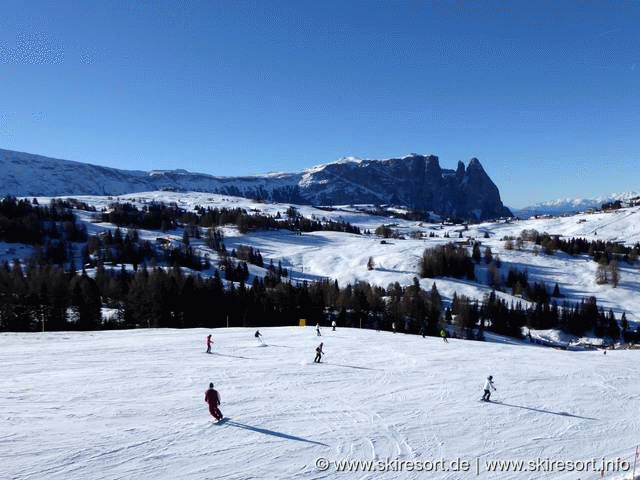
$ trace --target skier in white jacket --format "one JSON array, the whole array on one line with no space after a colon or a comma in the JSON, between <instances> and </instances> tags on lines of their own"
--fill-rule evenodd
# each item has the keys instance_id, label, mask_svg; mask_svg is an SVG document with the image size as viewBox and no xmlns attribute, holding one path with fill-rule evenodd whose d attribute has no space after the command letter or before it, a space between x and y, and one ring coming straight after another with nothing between
<instances>
[{"instance_id":1,"label":"skier in white jacket","mask_svg":"<svg viewBox=\"0 0 640 480\"><path fill-rule=\"evenodd\" d=\"M481 400L486 401L490 401L491 391L491 389L496 390L496 388L493 383L492 379L492 375L488 376L484 384L484 392Z\"/></svg>"}]
</instances>

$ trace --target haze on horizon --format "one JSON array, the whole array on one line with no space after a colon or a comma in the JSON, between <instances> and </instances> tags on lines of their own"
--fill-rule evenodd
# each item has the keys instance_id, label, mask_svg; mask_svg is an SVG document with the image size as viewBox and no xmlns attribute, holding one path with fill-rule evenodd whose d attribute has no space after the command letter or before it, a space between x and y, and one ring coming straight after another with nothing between
<instances>
[{"instance_id":1,"label":"haze on horizon","mask_svg":"<svg viewBox=\"0 0 640 480\"><path fill-rule=\"evenodd\" d=\"M349 156L371 159L398 157L413 153L438 155L442 168L452 169L475 156L498 187L505 206L516 207L558 198L603 196L615 192L639 190L638 156L640 91L637 63L640 51L640 3L625 0L608 6L574 2L516 5L509 2L474 3L434 2L197 2L63 1L52 3L27 0L0 4L0 148L130 170L180 169L220 176L238 176L280 171L298 171Z\"/></svg>"}]
</instances>

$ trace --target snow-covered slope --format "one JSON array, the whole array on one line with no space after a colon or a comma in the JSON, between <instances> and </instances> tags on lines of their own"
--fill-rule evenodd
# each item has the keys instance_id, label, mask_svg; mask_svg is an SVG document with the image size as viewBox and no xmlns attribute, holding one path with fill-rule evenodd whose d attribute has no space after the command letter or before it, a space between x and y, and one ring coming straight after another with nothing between
<instances>
[{"instance_id":1,"label":"snow-covered slope","mask_svg":"<svg viewBox=\"0 0 640 480\"><path fill-rule=\"evenodd\" d=\"M640 391L637 375L638 351L570 352L530 346L451 340L446 344L439 339L371 331L323 328L319 338L313 328L288 327L263 329L265 348L256 343L252 329L192 330L149 330L79 333L0 334L0 422L0 478L18 480L45 478L51 480L151 478L155 480L172 479L412 479L630 479L636 445ZM210 381L220 393L226 423L214 424L202 399ZM378 472L337 472L334 461L374 461ZM524 461L527 471L488 472L489 461ZM493 374L497 389L492 396L498 403L479 402L486 375ZM313 364L314 348L322 340L327 353L322 364ZM204 338L213 332L214 355L204 354ZM579 462L580 471L569 471L557 462ZM612 464L603 477L596 470L603 459ZM628 471L610 471L617 465Z\"/></svg>"},{"instance_id":2,"label":"snow-covered slope","mask_svg":"<svg viewBox=\"0 0 640 480\"><path fill-rule=\"evenodd\" d=\"M189 172L185 170L154 170L149 172L122 170L19 152L0 150L0 195L33 196L45 195L49 196L94 194L105 195L119 195L136 192L155 190L185 190L209 192L219 191L239 195L255 196L262 189L284 190L294 188L299 181L301 174L274 174L251 177L227 178Z\"/></svg>"}]
</instances>

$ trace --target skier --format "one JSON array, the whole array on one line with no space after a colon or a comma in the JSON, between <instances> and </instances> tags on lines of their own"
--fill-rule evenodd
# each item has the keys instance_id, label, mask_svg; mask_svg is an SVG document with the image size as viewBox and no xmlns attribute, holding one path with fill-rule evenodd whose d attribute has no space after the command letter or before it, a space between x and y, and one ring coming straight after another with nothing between
<instances>
[{"instance_id":1,"label":"skier","mask_svg":"<svg viewBox=\"0 0 640 480\"><path fill-rule=\"evenodd\" d=\"M336 329L336 323L334 319L332 322L332 330L335 331Z\"/></svg>"},{"instance_id":2,"label":"skier","mask_svg":"<svg viewBox=\"0 0 640 480\"><path fill-rule=\"evenodd\" d=\"M448 343L448 336L446 331L443 327L440 331L440 335L443 339L444 343Z\"/></svg>"},{"instance_id":3,"label":"skier","mask_svg":"<svg viewBox=\"0 0 640 480\"><path fill-rule=\"evenodd\" d=\"M212 353L211 350L212 343L213 343L211 339L212 335L210 333L207 337L206 343L207 345L207 349L206 353Z\"/></svg>"},{"instance_id":4,"label":"skier","mask_svg":"<svg viewBox=\"0 0 640 480\"><path fill-rule=\"evenodd\" d=\"M421 326L419 333L424 339L426 336L426 332L424 326Z\"/></svg>"},{"instance_id":5,"label":"skier","mask_svg":"<svg viewBox=\"0 0 640 480\"><path fill-rule=\"evenodd\" d=\"M491 391L490 392L491 389L496 390L496 388L493 383L491 374L489 375L486 380L484 386L484 392L481 400L486 401L490 401Z\"/></svg>"},{"instance_id":6,"label":"skier","mask_svg":"<svg viewBox=\"0 0 640 480\"><path fill-rule=\"evenodd\" d=\"M396 332L396 323L394 322L392 322L392 328L394 335Z\"/></svg>"},{"instance_id":7,"label":"skier","mask_svg":"<svg viewBox=\"0 0 640 480\"><path fill-rule=\"evenodd\" d=\"M316 328L317 336L321 336L320 330L320 326L319 323L317 323Z\"/></svg>"},{"instance_id":8,"label":"skier","mask_svg":"<svg viewBox=\"0 0 640 480\"><path fill-rule=\"evenodd\" d=\"M316 356L314 360L314 363L320 363L321 361L321 357L324 352L323 351L323 343L321 342L319 346L316 349Z\"/></svg>"},{"instance_id":9,"label":"skier","mask_svg":"<svg viewBox=\"0 0 640 480\"><path fill-rule=\"evenodd\" d=\"M260 342L262 344L264 343L261 338L261 334L260 334L259 330L257 330L254 335Z\"/></svg>"},{"instance_id":10,"label":"skier","mask_svg":"<svg viewBox=\"0 0 640 480\"><path fill-rule=\"evenodd\" d=\"M213 383L209 383L209 388L205 394L205 401L209 406L209 410L212 416L218 421L222 420L223 416L221 412L218 407L220 404L220 396L217 391L212 387L214 387Z\"/></svg>"}]
</instances>

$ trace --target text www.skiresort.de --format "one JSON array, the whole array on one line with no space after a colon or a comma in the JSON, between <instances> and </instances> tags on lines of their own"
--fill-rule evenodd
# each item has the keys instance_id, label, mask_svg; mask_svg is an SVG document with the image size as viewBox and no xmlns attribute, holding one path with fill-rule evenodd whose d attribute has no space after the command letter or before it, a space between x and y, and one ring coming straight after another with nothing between
<instances>
[{"instance_id":1,"label":"text www.skiresort.de","mask_svg":"<svg viewBox=\"0 0 640 480\"><path fill-rule=\"evenodd\" d=\"M478 475L483 472L596 472L625 472L631 469L631 463L621 458L608 460L604 458L583 460L560 460L540 457L530 460L492 460L476 458L474 462L456 458L451 460L437 459L422 461L385 458L377 460L330 460L324 457L318 457L315 462L315 467L320 471L330 470L350 472L407 472L411 471L424 472L467 472Z\"/></svg>"}]
</instances>

